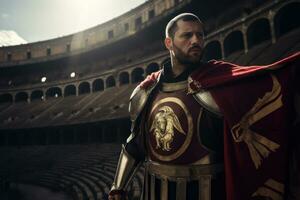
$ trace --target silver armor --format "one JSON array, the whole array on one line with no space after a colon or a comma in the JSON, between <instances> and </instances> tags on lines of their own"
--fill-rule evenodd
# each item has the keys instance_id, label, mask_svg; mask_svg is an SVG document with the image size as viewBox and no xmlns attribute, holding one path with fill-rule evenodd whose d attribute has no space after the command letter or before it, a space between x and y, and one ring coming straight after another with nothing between
<instances>
[{"instance_id":1,"label":"silver armor","mask_svg":"<svg viewBox=\"0 0 300 200\"><path fill-rule=\"evenodd\" d=\"M145 191L144 200L155 200L155 189L156 179L159 179L161 183L160 188L160 199L171 199L168 196L168 187L171 181L176 184L176 200L185 200L187 191L187 183L190 181L197 181L199 189L198 190L198 199L194 200L211 200L211 185L212 180L216 178L219 173L223 172L223 164L209 164L187 165L170 165L160 164L150 161L146 163L146 169L147 173L145 177Z\"/></svg>"},{"instance_id":2,"label":"silver armor","mask_svg":"<svg viewBox=\"0 0 300 200\"><path fill-rule=\"evenodd\" d=\"M176 165L163 165L151 161L147 161L145 166L146 174L144 182L144 188L143 195L145 200L150 200L155 199L154 193L155 181L156 177L161 180L161 199L167 199L167 195L168 181L175 181L180 190L176 190L178 200L185 199L186 186L188 181L193 180L198 182L199 188L202 187L199 191L199 199L204 200L210 200L210 196L211 180L214 179L216 174L223 171L223 165L215 164L214 159L210 158L205 160L205 163L198 162L191 165L180 166ZM136 123L140 116L153 90L157 87L159 81L159 80L146 89L137 86L133 92L130 98L129 110L132 123L131 134L127 140L127 144L138 135L136 134L141 134L137 124ZM126 187L131 178L140 165L132 156L127 153L124 147L123 148L120 157L115 177L112 188L112 190L125 190ZM209 111L220 116L220 110L208 91L192 94L198 103ZM188 83L186 81L186 89ZM149 195L151 199L147 199Z\"/></svg>"},{"instance_id":3,"label":"silver armor","mask_svg":"<svg viewBox=\"0 0 300 200\"><path fill-rule=\"evenodd\" d=\"M137 169L139 168L140 162L136 161L125 149L123 145L121 151L117 168L113 184L111 190L125 190L132 177Z\"/></svg>"}]
</instances>

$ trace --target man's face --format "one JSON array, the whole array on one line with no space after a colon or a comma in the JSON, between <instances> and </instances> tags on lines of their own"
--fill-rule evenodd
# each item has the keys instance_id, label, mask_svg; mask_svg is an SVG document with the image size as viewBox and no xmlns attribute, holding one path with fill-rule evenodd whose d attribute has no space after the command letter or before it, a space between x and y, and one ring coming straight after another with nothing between
<instances>
[{"instance_id":1,"label":"man's face","mask_svg":"<svg viewBox=\"0 0 300 200\"><path fill-rule=\"evenodd\" d=\"M197 64L200 62L202 55L204 43L203 36L204 34L202 25L197 21L186 21L181 20L177 21L177 29L174 35L174 37L170 42L170 47L169 49L173 55L180 63L185 64Z\"/></svg>"}]
</instances>

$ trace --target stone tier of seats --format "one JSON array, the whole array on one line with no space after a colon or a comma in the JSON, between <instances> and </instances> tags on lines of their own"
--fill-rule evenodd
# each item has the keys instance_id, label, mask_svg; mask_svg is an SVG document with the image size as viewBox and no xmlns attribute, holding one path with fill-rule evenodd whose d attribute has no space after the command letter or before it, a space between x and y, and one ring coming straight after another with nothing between
<instances>
[{"instance_id":1,"label":"stone tier of seats","mask_svg":"<svg viewBox=\"0 0 300 200\"><path fill-rule=\"evenodd\" d=\"M74 124L120 118L128 117L128 106L130 94L136 86L136 85L127 85L119 87L110 88L100 92L98 92L76 96L61 97L48 99L45 101L34 101L30 103L22 102L4 106L0 105L0 128L6 129L9 128L20 128L41 127L63 125Z\"/></svg>"},{"instance_id":2,"label":"stone tier of seats","mask_svg":"<svg viewBox=\"0 0 300 200\"><path fill-rule=\"evenodd\" d=\"M58 191L63 191L71 195L74 200L102 200L107 193L109 192L115 173L121 146L120 144L99 144L97 145L54 145L40 146L0 147L0 154L1 158L0 163L0 181L4 182L17 183L36 185L52 189ZM129 189L134 192L130 193L132 199L138 199L140 195L143 181L143 166L134 177Z\"/></svg>"},{"instance_id":3,"label":"stone tier of seats","mask_svg":"<svg viewBox=\"0 0 300 200\"><path fill-rule=\"evenodd\" d=\"M242 65L262 65L269 64L294 53L298 51L300 51L300 37L299 39L300 29L295 29L297 30L292 31L287 34L286 34L279 38L278 39L275 44L271 44L271 40L270 42L269 40L252 47L245 55L243 51L239 51L232 54L228 56L225 60L231 62Z\"/></svg>"}]
</instances>

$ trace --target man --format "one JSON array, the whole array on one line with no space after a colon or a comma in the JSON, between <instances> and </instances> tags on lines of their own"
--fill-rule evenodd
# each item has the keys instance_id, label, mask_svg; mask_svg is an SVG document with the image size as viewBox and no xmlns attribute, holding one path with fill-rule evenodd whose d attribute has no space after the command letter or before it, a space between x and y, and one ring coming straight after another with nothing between
<instances>
[{"instance_id":1,"label":"man","mask_svg":"<svg viewBox=\"0 0 300 200\"><path fill-rule=\"evenodd\" d=\"M183 13L172 19L167 25L165 44L170 52L171 62L165 64L162 70L151 75L135 89L130 99L130 112L132 123L131 135L122 149L116 174L109 198L109 200L125 198L125 189L132 176L141 164L145 161L145 178L142 199L149 200L169 200L173 199L184 200L209 200L283 199L288 191L288 139L293 136L294 129L291 129L291 123L295 118L295 109L291 109L294 93L291 81L283 83L291 78L292 74L290 69L299 62L299 53L293 56L269 66L254 66L250 68L243 68L229 63L214 61L206 63L201 63L202 51L204 46L203 33L203 25L197 16L190 13ZM272 124L273 120L281 123L276 129ZM259 89L253 87L253 81L260 85ZM288 65L292 67L282 67Z\"/></svg>"}]
</instances>

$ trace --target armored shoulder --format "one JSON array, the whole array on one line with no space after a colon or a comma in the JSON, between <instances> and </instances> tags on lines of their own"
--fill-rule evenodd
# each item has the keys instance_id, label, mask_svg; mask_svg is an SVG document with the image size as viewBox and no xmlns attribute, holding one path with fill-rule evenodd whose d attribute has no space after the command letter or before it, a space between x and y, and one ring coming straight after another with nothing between
<instances>
[{"instance_id":1,"label":"armored shoulder","mask_svg":"<svg viewBox=\"0 0 300 200\"><path fill-rule=\"evenodd\" d=\"M152 87L145 89L140 87L140 85L138 85L134 90L131 95L129 105L129 110L131 121L136 121L136 120L144 107L151 92L154 87Z\"/></svg>"},{"instance_id":2,"label":"armored shoulder","mask_svg":"<svg viewBox=\"0 0 300 200\"><path fill-rule=\"evenodd\" d=\"M219 107L216 103L211 94L209 91L201 91L194 94L193 94L198 103L204 107L207 110L215 114L220 117L222 116L222 114Z\"/></svg>"}]
</instances>

